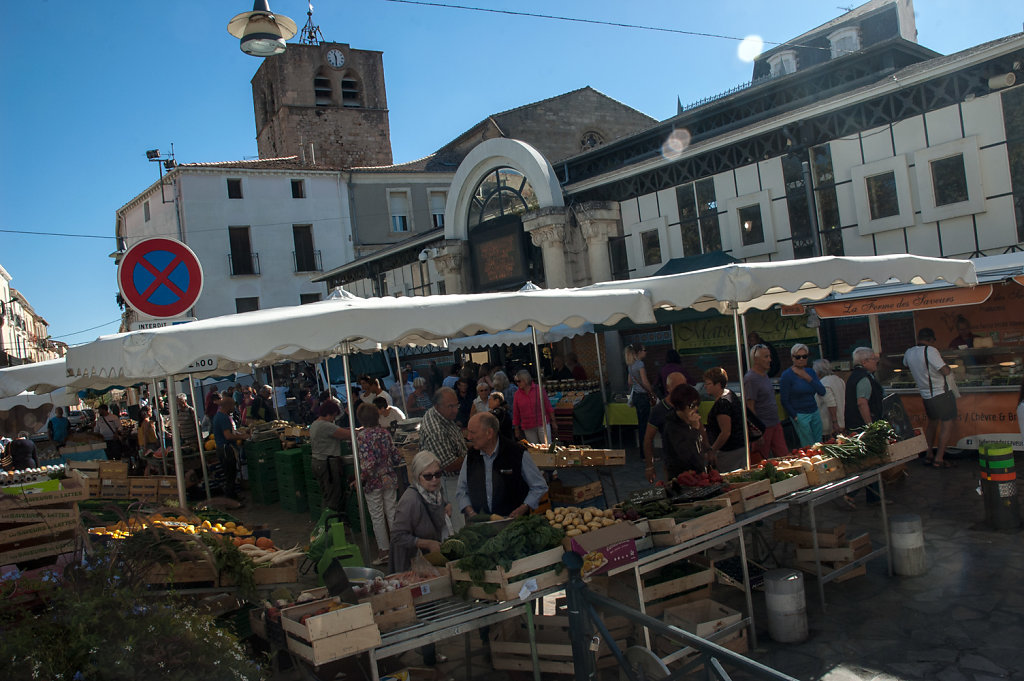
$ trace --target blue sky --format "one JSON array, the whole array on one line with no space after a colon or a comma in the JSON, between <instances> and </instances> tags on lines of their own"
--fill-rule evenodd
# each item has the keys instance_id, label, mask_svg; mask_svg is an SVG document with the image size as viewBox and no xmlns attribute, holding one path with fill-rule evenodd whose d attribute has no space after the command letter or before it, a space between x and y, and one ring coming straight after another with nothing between
<instances>
[{"instance_id":1,"label":"blue sky","mask_svg":"<svg viewBox=\"0 0 1024 681\"><path fill-rule=\"evenodd\" d=\"M0 233L0 262L36 309L49 322L51 335L74 345L117 330L115 267L111 258L115 210L157 179L157 166L145 160L146 149L174 150L179 162L224 161L257 156L250 81L260 61L243 54L225 28L231 16L252 8L251 0L95 1L36 0L6 5L4 15L7 30L0 81L0 229L90 235L99 239ZM677 97L685 104L739 85L750 78L751 65L739 59L735 40L396 3L385 0L321 0L314 4L314 18L327 40L383 51L394 160L401 163L429 154L488 115L588 85L659 120L675 115ZM818 0L740 1L645 0L477 1L465 5L634 24L737 37L758 35L769 43L786 41L843 13L836 3ZM919 43L945 55L1021 30L1024 8L1019 0L915 0ZM271 0L271 8L304 25L306 1Z\"/></svg>"}]
</instances>

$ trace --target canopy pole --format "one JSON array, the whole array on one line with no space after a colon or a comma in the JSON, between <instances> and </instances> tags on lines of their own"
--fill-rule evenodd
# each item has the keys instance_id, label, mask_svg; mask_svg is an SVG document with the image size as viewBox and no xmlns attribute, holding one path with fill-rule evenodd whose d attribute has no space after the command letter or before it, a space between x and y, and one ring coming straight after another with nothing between
<instances>
[{"instance_id":1,"label":"canopy pole","mask_svg":"<svg viewBox=\"0 0 1024 681\"><path fill-rule=\"evenodd\" d=\"M152 387L151 395L148 405L151 411L151 415L159 426L159 435L161 447L164 451L164 455L161 456L162 474L167 476L166 457L166 428L165 428L162 415L159 409L158 386L157 379L151 379Z\"/></svg>"},{"instance_id":2,"label":"canopy pole","mask_svg":"<svg viewBox=\"0 0 1024 681\"><path fill-rule=\"evenodd\" d=\"M400 409L404 413L406 409L404 387L404 380L402 375L398 344L393 347L396 361L396 372L399 388L399 393L402 403Z\"/></svg>"},{"instance_id":3,"label":"canopy pole","mask_svg":"<svg viewBox=\"0 0 1024 681\"><path fill-rule=\"evenodd\" d=\"M183 459L181 452L181 444L178 419L177 401L176 398L172 400L170 394L173 383L172 376L167 375L165 381L168 388L168 395L172 432L172 443L175 469L175 473L178 489L179 508L183 509L187 508L186 492L184 480ZM166 450L163 458L166 460Z\"/></svg>"},{"instance_id":4,"label":"canopy pole","mask_svg":"<svg viewBox=\"0 0 1024 681\"><path fill-rule=\"evenodd\" d=\"M205 443L202 434L201 423L198 416L198 411L195 407L196 401L193 378L189 376L188 381L193 408L193 415L196 428L204 485L208 503L212 498L209 481L205 451ZM202 383L200 379L200 385L202 388Z\"/></svg>"},{"instance_id":5,"label":"canopy pole","mask_svg":"<svg viewBox=\"0 0 1024 681\"><path fill-rule=\"evenodd\" d=\"M369 547L364 505L364 498L361 480L361 469L358 450L356 428L355 407L352 403L351 391L349 387L351 383L349 360L348 352L349 348L345 347L342 355L345 380L346 402L348 406L348 413L355 474L355 486L357 497L360 525L360 534L364 556L369 557Z\"/></svg>"},{"instance_id":6,"label":"canopy pole","mask_svg":"<svg viewBox=\"0 0 1024 681\"><path fill-rule=\"evenodd\" d=\"M268 367L269 371L270 382L272 389L272 404L274 408L275 417L277 420L281 420L277 402L277 394L275 381L274 377L273 366L271 363Z\"/></svg>"},{"instance_id":7,"label":"canopy pole","mask_svg":"<svg viewBox=\"0 0 1024 681\"><path fill-rule=\"evenodd\" d=\"M324 372L327 382L326 390L328 394L328 397L331 397L331 393L332 387L330 374L329 369L329 358L325 358L323 362L324 366Z\"/></svg>"},{"instance_id":8,"label":"canopy pole","mask_svg":"<svg viewBox=\"0 0 1024 681\"><path fill-rule=\"evenodd\" d=\"M606 441L608 448L611 448L612 438L610 427L608 423L608 402L605 390L605 386L603 370L603 364L601 358L601 351L599 334L595 330L594 334L595 338L595 347L599 377L599 389L604 407L604 421L606 433Z\"/></svg>"},{"instance_id":9,"label":"canopy pole","mask_svg":"<svg viewBox=\"0 0 1024 681\"><path fill-rule=\"evenodd\" d=\"M547 433L546 411L544 403L544 396L540 358L538 344L535 327L531 325L531 331L533 342L536 371L536 381L538 389L538 404L540 409L541 423L541 435L544 439L544 444L548 444ZM552 434L552 440L554 439Z\"/></svg>"},{"instance_id":10,"label":"canopy pole","mask_svg":"<svg viewBox=\"0 0 1024 681\"><path fill-rule=\"evenodd\" d=\"M734 324L734 331L736 335L736 353L738 365L738 370L740 373L739 379L741 394L742 412L742 420L746 459L746 468L749 469L751 464L751 459L747 412L746 405L746 396L743 394L742 353L741 339L745 347L745 334L741 337L741 316L738 312L738 306L734 303L730 303ZM745 328L745 318L743 325Z\"/></svg>"}]
</instances>

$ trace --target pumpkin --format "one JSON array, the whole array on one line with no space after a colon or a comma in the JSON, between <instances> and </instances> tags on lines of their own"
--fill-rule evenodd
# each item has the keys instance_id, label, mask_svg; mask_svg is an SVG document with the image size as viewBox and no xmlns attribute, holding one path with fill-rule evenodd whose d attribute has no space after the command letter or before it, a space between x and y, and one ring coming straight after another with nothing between
<instances>
[{"instance_id":1,"label":"pumpkin","mask_svg":"<svg viewBox=\"0 0 1024 681\"><path fill-rule=\"evenodd\" d=\"M216 444L214 440L209 440L205 442L204 447L205 451L216 451Z\"/></svg>"}]
</instances>

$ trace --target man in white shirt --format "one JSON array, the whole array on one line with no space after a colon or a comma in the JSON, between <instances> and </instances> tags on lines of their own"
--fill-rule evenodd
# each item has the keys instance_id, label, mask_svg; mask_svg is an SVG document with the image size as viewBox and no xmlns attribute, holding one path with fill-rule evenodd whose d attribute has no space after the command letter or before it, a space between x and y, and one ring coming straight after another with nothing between
<instances>
[{"instance_id":1,"label":"man in white shirt","mask_svg":"<svg viewBox=\"0 0 1024 681\"><path fill-rule=\"evenodd\" d=\"M903 363L911 372L923 400L928 421L926 431L926 437L929 444L929 453L924 462L938 468L948 468L953 466L944 460L945 450L957 415L956 394L948 383L951 370L942 357L938 349L934 346L936 338L934 331L930 328L921 328L918 334L918 344L910 348L905 353Z\"/></svg>"}]
</instances>

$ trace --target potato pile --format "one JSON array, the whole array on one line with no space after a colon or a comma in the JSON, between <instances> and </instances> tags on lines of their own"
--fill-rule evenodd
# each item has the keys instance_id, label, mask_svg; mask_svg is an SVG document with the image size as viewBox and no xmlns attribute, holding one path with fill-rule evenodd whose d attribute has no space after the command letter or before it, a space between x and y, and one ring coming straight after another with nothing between
<instances>
[{"instance_id":1,"label":"potato pile","mask_svg":"<svg viewBox=\"0 0 1024 681\"><path fill-rule=\"evenodd\" d=\"M614 524L621 521L614 519L612 508L604 510L593 507L582 508L571 506L546 510L545 515L549 523L554 529L563 529L568 537L576 536L580 534Z\"/></svg>"}]
</instances>

